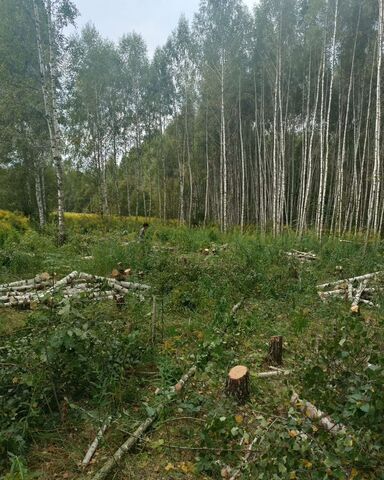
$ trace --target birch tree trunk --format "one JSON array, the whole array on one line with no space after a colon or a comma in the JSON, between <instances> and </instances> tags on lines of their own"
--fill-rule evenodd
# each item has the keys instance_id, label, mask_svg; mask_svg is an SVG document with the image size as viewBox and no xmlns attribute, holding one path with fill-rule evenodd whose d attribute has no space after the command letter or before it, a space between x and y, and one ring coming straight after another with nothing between
<instances>
[{"instance_id":1,"label":"birch tree trunk","mask_svg":"<svg viewBox=\"0 0 384 480\"><path fill-rule=\"evenodd\" d=\"M222 135L221 139L222 147L223 175L223 231L226 232L227 230L227 173L227 166L226 143L226 132L225 117L224 94L224 68L225 54L223 49L221 61L221 117Z\"/></svg>"},{"instance_id":2,"label":"birch tree trunk","mask_svg":"<svg viewBox=\"0 0 384 480\"><path fill-rule=\"evenodd\" d=\"M54 26L52 18L52 9L51 0L47 0L46 5L48 26L47 24L48 38L48 65L46 64L42 39L42 30L39 11L36 0L33 0L33 6L36 35L39 66L44 105L50 141L51 154L55 167L56 172L57 190L58 214L58 243L63 244L65 237L64 212L63 168L62 167L62 145L61 134L58 120L58 116L56 94L56 80L57 76L56 59L53 43L55 37Z\"/></svg>"},{"instance_id":3,"label":"birch tree trunk","mask_svg":"<svg viewBox=\"0 0 384 480\"><path fill-rule=\"evenodd\" d=\"M382 55L383 33L383 0L378 0L379 8L377 45L377 69L376 92L376 108L375 125L374 148L374 164L368 210L367 231L366 241L367 240L371 229L371 227L375 236L378 232L379 220L379 205L381 181L380 178L380 164L381 116L381 71Z\"/></svg>"},{"instance_id":4,"label":"birch tree trunk","mask_svg":"<svg viewBox=\"0 0 384 480\"><path fill-rule=\"evenodd\" d=\"M243 137L242 124L241 101L241 78L239 78L239 130L240 142L241 164L241 217L240 221L241 227L241 233L245 232L244 231L244 227L245 205L245 163L244 148Z\"/></svg>"},{"instance_id":5,"label":"birch tree trunk","mask_svg":"<svg viewBox=\"0 0 384 480\"><path fill-rule=\"evenodd\" d=\"M208 136L208 110L206 110L205 121L205 144L206 166L206 182L205 195L204 216L204 226L206 226L207 221L208 217L209 195L209 185L210 187L209 180L209 157Z\"/></svg>"},{"instance_id":6,"label":"birch tree trunk","mask_svg":"<svg viewBox=\"0 0 384 480\"><path fill-rule=\"evenodd\" d=\"M330 148L329 144L330 128L330 115L332 103L333 85L334 81L335 59L336 38L338 11L338 0L336 0L334 19L334 25L332 41L332 50L331 73L328 102L325 137L325 152L323 176L321 185L319 213L318 228L317 234L320 239L322 235L324 226L325 206L325 198L327 190L328 171L329 163L329 154Z\"/></svg>"},{"instance_id":7,"label":"birch tree trunk","mask_svg":"<svg viewBox=\"0 0 384 480\"><path fill-rule=\"evenodd\" d=\"M44 207L43 192L41 178L42 174L41 169L36 161L34 167L35 173L34 171L35 179L35 187L36 201L38 209L39 221L40 228L44 227L46 223L45 211Z\"/></svg>"}]
</instances>

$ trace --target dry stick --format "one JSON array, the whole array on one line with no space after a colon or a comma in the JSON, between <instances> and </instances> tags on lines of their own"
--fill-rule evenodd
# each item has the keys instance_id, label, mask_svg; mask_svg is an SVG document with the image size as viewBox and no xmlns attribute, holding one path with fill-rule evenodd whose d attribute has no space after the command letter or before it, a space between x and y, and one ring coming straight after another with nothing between
<instances>
[{"instance_id":1,"label":"dry stick","mask_svg":"<svg viewBox=\"0 0 384 480\"><path fill-rule=\"evenodd\" d=\"M311 403L307 401L300 399L298 395L294 393L291 398L291 405L300 410L304 415L310 419L318 422L320 426L331 433L336 434L341 433L345 433L346 429L342 424L337 424L333 422L329 416L325 415L322 411L318 409Z\"/></svg>"},{"instance_id":2,"label":"dry stick","mask_svg":"<svg viewBox=\"0 0 384 480\"><path fill-rule=\"evenodd\" d=\"M92 478L92 480L104 480L111 471L119 462L128 451L133 447L143 434L152 424L155 420L164 406L162 403L155 411L154 415L146 419L135 431L116 451L113 455ZM179 381L174 388L178 392L187 381L196 371L196 366L193 366ZM177 385L181 386L177 390Z\"/></svg>"},{"instance_id":3,"label":"dry stick","mask_svg":"<svg viewBox=\"0 0 384 480\"><path fill-rule=\"evenodd\" d=\"M112 418L110 415L98 431L96 436L94 440L90 446L81 464L85 467L88 465L93 456L102 437L106 430L109 426L111 424Z\"/></svg>"}]
</instances>

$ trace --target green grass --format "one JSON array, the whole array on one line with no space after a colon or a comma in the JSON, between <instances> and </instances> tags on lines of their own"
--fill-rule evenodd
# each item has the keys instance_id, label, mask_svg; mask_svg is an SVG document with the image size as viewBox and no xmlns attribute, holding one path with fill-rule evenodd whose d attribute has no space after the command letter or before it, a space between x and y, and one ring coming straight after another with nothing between
<instances>
[{"instance_id":1,"label":"green grass","mask_svg":"<svg viewBox=\"0 0 384 480\"><path fill-rule=\"evenodd\" d=\"M199 371L180 397L170 403L153 429L115 472L115 478L221 478L220 470L225 463L236 467L244 453L243 447L255 436L260 436L253 459L241 477L270 479L380 478L384 475L381 434L384 405L380 393L383 377L383 297L378 297L379 309L362 308L361 317L351 317L348 304L339 299L322 304L316 292L316 284L383 269L383 245L371 244L366 248L359 241L341 242L336 238L324 238L321 243L311 233L300 240L290 232L276 239L250 230L244 234L234 231L225 235L215 228L195 229L152 223L143 243L136 240L139 223L131 222L128 230L111 226L97 230L92 216L92 233L73 228L64 247L56 247L53 237L28 230L18 242L6 241L0 254L0 280L5 281L31 277L43 271L64 275L74 270L107 276L119 261L133 270L132 279L152 285L152 292L143 304L131 297L121 311L111 302L92 304L74 300L65 312L41 308L31 313L0 310L0 361L7 365L0 377L0 406L15 419L11 422L0 416L0 453L4 453L3 470L10 471L7 451L17 456L30 473L39 472L39 478L79 477L79 464L99 425L94 419L113 414L117 420L107 433L90 470L96 470L111 453L147 415L147 410L165 399L155 391L169 387L195 362ZM245 405L239 406L223 394L223 386L228 369L235 364L246 364L254 374L263 369L271 335L284 335L284 366L293 371L292 376L267 380L253 378L251 397ZM290 393L294 390L349 427L350 436L336 441L334 436L317 429L289 406ZM284 252L293 248L312 251L318 255L317 261L301 263L287 257ZM151 343L152 294L156 296L158 315L155 344ZM243 304L235 318L230 316L231 307L243 298ZM205 247L216 253L203 255ZM336 264L343 267L342 273L335 270ZM71 408L63 398L70 398Z\"/></svg>"}]
</instances>

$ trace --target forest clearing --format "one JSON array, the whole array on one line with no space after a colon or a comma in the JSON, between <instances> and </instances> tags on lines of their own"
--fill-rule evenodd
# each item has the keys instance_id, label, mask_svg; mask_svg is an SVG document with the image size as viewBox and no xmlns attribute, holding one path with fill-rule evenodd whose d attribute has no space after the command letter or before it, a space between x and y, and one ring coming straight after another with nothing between
<instances>
[{"instance_id":1,"label":"forest clearing","mask_svg":"<svg viewBox=\"0 0 384 480\"><path fill-rule=\"evenodd\" d=\"M6 480L246 479L275 480L384 480L384 217L383 104L384 0L0 0L0 477Z\"/></svg>"},{"instance_id":2,"label":"forest clearing","mask_svg":"<svg viewBox=\"0 0 384 480\"><path fill-rule=\"evenodd\" d=\"M377 276L373 286L364 284L374 305L358 302L360 308L353 312L345 279L383 270L382 244L325 236L320 243L312 233L300 239L288 232L276 239L253 230L223 234L215 227L190 229L152 219L144 240L137 239L142 220L130 218L103 219L94 215L68 215L69 237L63 247L56 247L53 233L37 233L24 218L2 212L0 272L1 391L0 456L6 479L154 478L204 478L377 479L383 477L383 305L383 277ZM102 297L112 287L102 280L97 298L84 291L69 299L59 288L43 300L4 306L4 293L12 282L41 276L34 283L57 283L74 271L115 280L120 265L127 273L121 283L150 286L133 295L140 290L127 290L122 296ZM238 364L248 368L249 384L244 398L226 390L228 372ZM282 336L281 358L270 355L270 341L273 337ZM131 446L116 462L112 457L127 440ZM364 278L351 285L354 300ZM317 290L338 292L321 299ZM108 462L110 469L104 477L101 471ZM309 252L311 259L302 261L303 252ZM85 460L92 443L95 448ZM286 254L298 251L302 256Z\"/></svg>"}]
</instances>

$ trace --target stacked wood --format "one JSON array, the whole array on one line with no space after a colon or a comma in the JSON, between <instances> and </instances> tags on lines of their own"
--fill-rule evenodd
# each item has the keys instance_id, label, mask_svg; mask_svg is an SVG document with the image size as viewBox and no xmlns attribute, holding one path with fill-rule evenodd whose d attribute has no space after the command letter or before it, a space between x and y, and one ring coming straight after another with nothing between
<instances>
[{"instance_id":1,"label":"stacked wood","mask_svg":"<svg viewBox=\"0 0 384 480\"><path fill-rule=\"evenodd\" d=\"M140 283L121 281L104 277L92 275L82 272L73 271L68 275L57 281L46 273L37 276L32 279L18 281L0 285L0 306L7 307L29 307L35 303L49 303L55 294L60 294L63 298L84 297L95 300L114 300L123 303L122 299L126 294L130 293L143 299L141 292L149 290L149 286Z\"/></svg>"},{"instance_id":2,"label":"stacked wood","mask_svg":"<svg viewBox=\"0 0 384 480\"><path fill-rule=\"evenodd\" d=\"M285 252L287 256L293 257L297 259L302 262L307 261L312 261L317 259L317 255L312 252L304 252L296 250L290 250L292 251Z\"/></svg>"},{"instance_id":3,"label":"stacked wood","mask_svg":"<svg viewBox=\"0 0 384 480\"><path fill-rule=\"evenodd\" d=\"M375 293L384 291L383 281L384 277L384 272L378 271L379 272L370 273L363 275L339 280L332 282L317 285L318 293L319 297L324 301L330 298L343 298L351 303L351 311L356 314L359 310L359 304L365 304L371 306L375 306L372 300L373 294ZM369 282L376 282L375 287L369 286Z\"/></svg>"},{"instance_id":4,"label":"stacked wood","mask_svg":"<svg viewBox=\"0 0 384 480\"><path fill-rule=\"evenodd\" d=\"M226 390L227 394L236 398L239 403L243 403L249 396L250 391L249 372L247 366L237 365L230 370L227 378L226 385Z\"/></svg>"}]
</instances>

